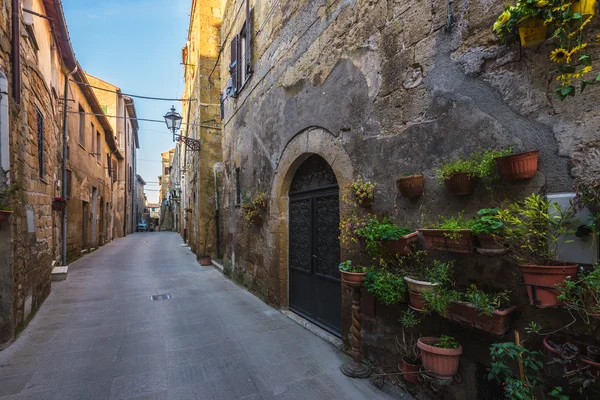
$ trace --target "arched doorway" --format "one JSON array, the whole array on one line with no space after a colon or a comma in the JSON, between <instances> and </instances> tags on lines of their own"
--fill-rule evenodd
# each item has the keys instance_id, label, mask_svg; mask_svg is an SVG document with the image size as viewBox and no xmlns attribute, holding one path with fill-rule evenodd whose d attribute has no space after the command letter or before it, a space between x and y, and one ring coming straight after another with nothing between
<instances>
[{"instance_id":1,"label":"arched doorway","mask_svg":"<svg viewBox=\"0 0 600 400\"><path fill-rule=\"evenodd\" d=\"M340 274L338 267L340 260L339 225L339 188L335 174L329 164L320 155L312 154L298 168L291 183L289 194L289 309L337 335L341 335L341 291Z\"/></svg>"}]
</instances>

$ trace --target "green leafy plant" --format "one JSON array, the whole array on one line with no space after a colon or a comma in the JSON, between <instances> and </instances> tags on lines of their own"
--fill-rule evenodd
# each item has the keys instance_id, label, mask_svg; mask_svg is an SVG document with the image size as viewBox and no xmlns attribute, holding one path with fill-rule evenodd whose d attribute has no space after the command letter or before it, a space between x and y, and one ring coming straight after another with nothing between
<instances>
[{"instance_id":1,"label":"green leafy plant","mask_svg":"<svg viewBox=\"0 0 600 400\"><path fill-rule=\"evenodd\" d=\"M442 335L434 345L434 347L436 347L446 349L456 349L460 347L460 346L456 340L451 336L446 335Z\"/></svg>"},{"instance_id":2,"label":"green leafy plant","mask_svg":"<svg viewBox=\"0 0 600 400\"><path fill-rule=\"evenodd\" d=\"M437 283L442 286L446 286L451 285L453 281L455 260L445 261L437 260L433 260L432 266L426 269L424 275L425 280L432 283Z\"/></svg>"},{"instance_id":3,"label":"green leafy plant","mask_svg":"<svg viewBox=\"0 0 600 400\"><path fill-rule=\"evenodd\" d=\"M12 203L17 193L18 193L19 187L16 183L12 185L7 187L1 190L0 191L0 210L5 211L12 211Z\"/></svg>"},{"instance_id":4,"label":"green leafy plant","mask_svg":"<svg viewBox=\"0 0 600 400\"><path fill-rule=\"evenodd\" d=\"M498 208L486 208L478 211L477 216L471 228L473 234L478 235L485 235L500 236L502 228L504 224L498 220L497 216L500 209Z\"/></svg>"},{"instance_id":5,"label":"green leafy plant","mask_svg":"<svg viewBox=\"0 0 600 400\"><path fill-rule=\"evenodd\" d=\"M472 219L468 219L464 217L462 212L457 215L448 217L442 216L439 217L439 221L432 227L435 229L446 230L450 232L444 233L444 237L455 240L461 238L461 230L466 230L471 229L475 221Z\"/></svg>"},{"instance_id":6,"label":"green leafy plant","mask_svg":"<svg viewBox=\"0 0 600 400\"><path fill-rule=\"evenodd\" d=\"M568 308L577 312L583 319L586 323L590 323L590 318L600 319L600 264L596 264L590 271L581 267L576 279L566 279L563 284L556 287L559 292L558 300L564 303Z\"/></svg>"},{"instance_id":7,"label":"green leafy plant","mask_svg":"<svg viewBox=\"0 0 600 400\"><path fill-rule=\"evenodd\" d=\"M460 293L454 290L443 288L438 288L432 292L426 292L422 293L423 299L426 303L426 311L434 311L444 317L447 317L449 309L451 303L460 301L461 297Z\"/></svg>"},{"instance_id":8,"label":"green leafy plant","mask_svg":"<svg viewBox=\"0 0 600 400\"><path fill-rule=\"evenodd\" d=\"M559 400L569 400L569 396L568 396L564 394L563 393L562 387L558 386L557 386L550 392L548 394L550 397L555 398Z\"/></svg>"},{"instance_id":9,"label":"green leafy plant","mask_svg":"<svg viewBox=\"0 0 600 400\"><path fill-rule=\"evenodd\" d=\"M404 299L407 291L407 287L402 276L397 275L390 271L379 268L370 268L367 273L363 282L365 288L377 298L382 304L390 305L398 303Z\"/></svg>"},{"instance_id":10,"label":"green leafy plant","mask_svg":"<svg viewBox=\"0 0 600 400\"><path fill-rule=\"evenodd\" d=\"M551 261L556 259L560 243L566 242L565 237L574 233L574 229L576 221L573 207L562 207L560 204L543 199L540 195L532 194L522 202L514 203L506 208L499 211L497 217L499 221L503 223L504 232L502 238L498 239L505 247L510 247L511 251L509 254L518 262L524 264L533 264L542 262L546 265Z\"/></svg>"},{"instance_id":11,"label":"green leafy plant","mask_svg":"<svg viewBox=\"0 0 600 400\"><path fill-rule=\"evenodd\" d=\"M535 388L543 382L542 373L543 363L538 359L542 357L542 352L529 350L512 342L506 342L493 344L490 349L492 360L491 366L488 370L488 380L494 380L502 385L506 398L510 399L531 400L535 398ZM523 366L523 378L515 377L513 373L513 368L520 364ZM508 364L513 364L512 368Z\"/></svg>"},{"instance_id":12,"label":"green leafy plant","mask_svg":"<svg viewBox=\"0 0 600 400\"><path fill-rule=\"evenodd\" d=\"M510 291L505 291L489 294L477 288L477 287L474 283L468 287L466 292L464 295L464 300L472 305L481 313L489 316L493 315L494 311L502 308L509 300Z\"/></svg>"},{"instance_id":13,"label":"green leafy plant","mask_svg":"<svg viewBox=\"0 0 600 400\"><path fill-rule=\"evenodd\" d=\"M531 320L527 327L525 327L525 329L526 333L531 334L540 334L543 328L542 326Z\"/></svg>"},{"instance_id":14,"label":"green leafy plant","mask_svg":"<svg viewBox=\"0 0 600 400\"><path fill-rule=\"evenodd\" d=\"M405 328L413 328L417 326L419 324L420 320L416 318L414 311L410 309L409 309L403 313L400 319L400 321L401 325Z\"/></svg>"},{"instance_id":15,"label":"green leafy plant","mask_svg":"<svg viewBox=\"0 0 600 400\"><path fill-rule=\"evenodd\" d=\"M410 309L404 312L400 320L402 327L402 342L396 336L396 346L398 351L406 360L412 364L418 364L418 360L420 357L420 351L417 345L417 337L412 333L407 333L406 330L417 326L420 321L416 317L413 311Z\"/></svg>"},{"instance_id":16,"label":"green leafy plant","mask_svg":"<svg viewBox=\"0 0 600 400\"><path fill-rule=\"evenodd\" d=\"M368 223L365 226L355 229L355 234L359 237L365 239L366 249L370 255L375 256L381 251L381 243L387 241L397 240L406 235L412 233L411 229L395 225L392 221L385 217L382 218L381 222L375 217L370 219Z\"/></svg>"},{"instance_id":17,"label":"green leafy plant","mask_svg":"<svg viewBox=\"0 0 600 400\"><path fill-rule=\"evenodd\" d=\"M340 263L339 266L340 271L348 272L353 273L361 273L365 272L366 268L364 266L354 265L353 264L351 260L347 260L345 261Z\"/></svg>"},{"instance_id":18,"label":"green leafy plant","mask_svg":"<svg viewBox=\"0 0 600 400\"><path fill-rule=\"evenodd\" d=\"M259 221L263 213L267 206L267 202L268 198L266 192L258 191L254 196L250 198L246 193L243 198L241 206L244 211L244 219L249 226Z\"/></svg>"},{"instance_id":19,"label":"green leafy plant","mask_svg":"<svg viewBox=\"0 0 600 400\"><path fill-rule=\"evenodd\" d=\"M511 154L513 149L511 147L503 150L488 149L478 152L473 152L466 156L460 156L453 160L444 160L436 171L438 179L441 183L457 174L463 173L474 178L481 178L488 184L495 180L497 174L495 158Z\"/></svg>"},{"instance_id":20,"label":"green leafy plant","mask_svg":"<svg viewBox=\"0 0 600 400\"><path fill-rule=\"evenodd\" d=\"M360 216L355 213L352 213L347 216L341 219L339 224L340 234L339 239L342 246L349 248L358 244L359 237L357 231L367 226L370 220L373 218L371 214Z\"/></svg>"}]
</instances>

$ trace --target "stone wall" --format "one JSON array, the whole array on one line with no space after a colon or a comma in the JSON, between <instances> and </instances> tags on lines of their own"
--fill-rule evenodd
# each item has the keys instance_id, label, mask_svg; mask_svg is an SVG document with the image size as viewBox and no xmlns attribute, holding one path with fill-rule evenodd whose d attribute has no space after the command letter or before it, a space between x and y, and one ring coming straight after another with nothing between
<instances>
[{"instance_id":1,"label":"stone wall","mask_svg":"<svg viewBox=\"0 0 600 400\"><path fill-rule=\"evenodd\" d=\"M446 0L389 1L351 0L304 2L283 2L273 10L271 1L252 0L253 14L252 74L237 98L226 101L222 125L223 167L221 211L224 216L221 243L227 243L224 256L231 262L233 274L255 292L277 305L287 305L287 188L300 159L308 153L319 154L329 162L342 185L359 175L378 183L372 212L390 217L400 224L416 228L440 215L474 215L479 208L521 199L532 193L568 192L572 189L571 159L574 149L598 136L600 87L587 88L585 93L561 102L553 96L555 81L547 73L553 68L549 60L549 45L521 50L517 44L499 45L491 31L496 16L504 9L504 3L485 1L450 1L453 22L446 32ZM468 197L455 197L436 181L435 170L442 160L491 147L502 148L513 145L516 151L541 149L539 170L534 180L499 186L493 196L481 185ZM520 308L513 328L521 330L533 319L549 330L568 322L568 314L557 310L541 310L529 306L517 266L504 259L491 259L478 256L451 256L458 261L457 285L463 287L475 281L486 290L512 290L511 301ZM500 339L453 325L438 317L428 317L422 325L422 335L447 333L456 336L464 346L463 369L464 384L449 388L451 398L476 398L475 371L479 362L489 362L488 345ZM377 361L395 351L394 340L399 331L398 316L404 306L379 307L364 320L363 333L366 355ZM247 227L236 204L235 169L240 168L241 186L251 192L264 191L270 194L267 220L259 227ZM244 24L243 0L230 0L224 9L221 30L221 76L228 77L231 38ZM403 174L421 172L425 175L425 194L414 202L399 195L394 181ZM349 293L344 290L342 311L344 339L349 329ZM596 21L590 32L595 37L599 29ZM226 89L227 79L221 80L221 90Z\"/></svg>"}]
</instances>

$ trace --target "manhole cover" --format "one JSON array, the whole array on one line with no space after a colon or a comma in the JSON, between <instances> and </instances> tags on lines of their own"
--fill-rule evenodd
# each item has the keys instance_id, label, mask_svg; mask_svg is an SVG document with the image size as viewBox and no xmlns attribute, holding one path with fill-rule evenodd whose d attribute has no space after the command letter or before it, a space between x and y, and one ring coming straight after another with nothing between
<instances>
[{"instance_id":1,"label":"manhole cover","mask_svg":"<svg viewBox=\"0 0 600 400\"><path fill-rule=\"evenodd\" d=\"M171 298L171 294L161 294L159 295L154 295L150 296L150 299L154 301L159 300L167 300Z\"/></svg>"}]
</instances>

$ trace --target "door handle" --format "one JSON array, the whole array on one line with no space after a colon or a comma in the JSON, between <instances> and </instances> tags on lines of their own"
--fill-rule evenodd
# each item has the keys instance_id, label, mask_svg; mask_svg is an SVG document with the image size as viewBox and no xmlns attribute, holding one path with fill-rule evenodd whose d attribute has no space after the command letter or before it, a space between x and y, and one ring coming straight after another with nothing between
<instances>
[{"instance_id":1,"label":"door handle","mask_svg":"<svg viewBox=\"0 0 600 400\"><path fill-rule=\"evenodd\" d=\"M317 258L317 255L312 255L313 258Z\"/></svg>"}]
</instances>

